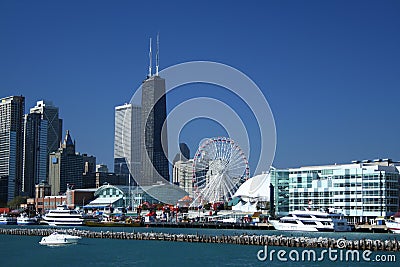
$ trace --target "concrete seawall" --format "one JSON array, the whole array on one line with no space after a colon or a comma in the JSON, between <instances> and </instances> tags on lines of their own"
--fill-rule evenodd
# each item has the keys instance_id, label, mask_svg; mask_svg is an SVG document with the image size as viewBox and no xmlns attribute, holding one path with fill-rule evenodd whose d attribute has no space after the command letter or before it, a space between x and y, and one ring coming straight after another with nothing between
<instances>
[{"instance_id":1,"label":"concrete seawall","mask_svg":"<svg viewBox=\"0 0 400 267\"><path fill-rule=\"evenodd\" d=\"M358 250L385 251L400 251L400 243L397 239L391 240L373 240L369 239L353 240L347 240L322 237L315 238L305 237L293 237L270 235L228 235L215 236L203 235L175 234L161 233L118 232L102 231L99 232L87 230L71 229L64 230L54 229L27 229L23 228L13 229L8 229L0 228L0 234L7 235L45 236L47 236L56 231L78 236L85 238L114 239L137 240L147 240L177 242L208 243L233 244L237 245L276 246L312 248L336 248Z\"/></svg>"}]
</instances>

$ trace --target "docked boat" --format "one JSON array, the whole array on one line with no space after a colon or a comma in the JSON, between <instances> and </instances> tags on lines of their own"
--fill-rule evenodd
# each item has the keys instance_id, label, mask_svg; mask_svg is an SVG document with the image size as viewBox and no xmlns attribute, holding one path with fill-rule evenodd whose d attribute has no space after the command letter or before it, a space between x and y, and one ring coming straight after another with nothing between
<instances>
[{"instance_id":1,"label":"docked boat","mask_svg":"<svg viewBox=\"0 0 400 267\"><path fill-rule=\"evenodd\" d=\"M0 224L3 225L13 225L17 224L17 220L16 218L9 215L5 213L1 214L0 215Z\"/></svg>"},{"instance_id":2,"label":"docked boat","mask_svg":"<svg viewBox=\"0 0 400 267\"><path fill-rule=\"evenodd\" d=\"M78 236L76 236L54 232L50 235L42 238L39 244L43 245L52 246L58 246L74 244L78 243L78 241L82 238Z\"/></svg>"},{"instance_id":3,"label":"docked boat","mask_svg":"<svg viewBox=\"0 0 400 267\"><path fill-rule=\"evenodd\" d=\"M388 230L394 233L400 234L400 217L396 217L394 218L392 217L391 219L385 220L385 225L386 225Z\"/></svg>"},{"instance_id":4,"label":"docked boat","mask_svg":"<svg viewBox=\"0 0 400 267\"><path fill-rule=\"evenodd\" d=\"M30 217L26 214L25 213L21 213L20 216L17 217L17 224L20 225L34 225L38 224L38 220L37 217Z\"/></svg>"},{"instance_id":5,"label":"docked boat","mask_svg":"<svg viewBox=\"0 0 400 267\"><path fill-rule=\"evenodd\" d=\"M327 232L332 231L338 232L342 232L351 231L351 227L349 226L347 221L342 213L340 213L333 209L329 209L328 212L322 211L312 211L308 209L303 210L299 210L291 212L288 216L283 217L278 220L270 220L269 222L273 225L276 230L289 231L305 231L316 232L320 231Z\"/></svg>"},{"instance_id":6,"label":"docked boat","mask_svg":"<svg viewBox=\"0 0 400 267\"><path fill-rule=\"evenodd\" d=\"M49 225L52 226L81 226L84 224L84 220L81 214L76 211L77 210L72 210L68 209L66 205L60 205L55 209L51 210L42 217L43 221Z\"/></svg>"},{"instance_id":7,"label":"docked boat","mask_svg":"<svg viewBox=\"0 0 400 267\"><path fill-rule=\"evenodd\" d=\"M110 221L86 221L85 224L86 226L93 227L139 227L144 226L140 223L142 222L129 221L116 222Z\"/></svg>"}]
</instances>

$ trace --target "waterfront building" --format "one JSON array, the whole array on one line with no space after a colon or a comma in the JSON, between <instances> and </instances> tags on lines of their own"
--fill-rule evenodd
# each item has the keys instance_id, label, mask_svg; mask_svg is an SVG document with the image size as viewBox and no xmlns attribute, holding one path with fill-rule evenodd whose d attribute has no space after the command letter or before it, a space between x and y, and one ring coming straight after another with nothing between
<instances>
[{"instance_id":1,"label":"waterfront building","mask_svg":"<svg viewBox=\"0 0 400 267\"><path fill-rule=\"evenodd\" d=\"M177 185L188 193L190 197L194 198L194 194L193 189L194 189L193 182L193 159L189 159L191 160L179 160L175 162L173 169L173 182L176 186Z\"/></svg>"},{"instance_id":2,"label":"waterfront building","mask_svg":"<svg viewBox=\"0 0 400 267\"><path fill-rule=\"evenodd\" d=\"M271 196L271 201L270 205L271 211L271 215L280 217L288 215L289 211L289 170L285 169L278 169L271 167L269 174L271 184L273 188L273 193Z\"/></svg>"},{"instance_id":3,"label":"waterfront building","mask_svg":"<svg viewBox=\"0 0 400 267\"><path fill-rule=\"evenodd\" d=\"M23 122L25 99L23 96L12 96L0 99L0 202L4 204L20 194L22 190L23 158Z\"/></svg>"},{"instance_id":4,"label":"waterfront building","mask_svg":"<svg viewBox=\"0 0 400 267\"><path fill-rule=\"evenodd\" d=\"M75 151L75 142L73 142L68 129L65 138L61 147L57 152L53 152L50 154L49 171L49 183L51 186L51 194L54 195L65 193L69 185L76 189L83 188L83 173L93 173L96 162L96 158L92 156L81 155Z\"/></svg>"},{"instance_id":5,"label":"waterfront building","mask_svg":"<svg viewBox=\"0 0 400 267\"><path fill-rule=\"evenodd\" d=\"M166 109L165 80L156 74L157 75L152 75L151 70L148 77L142 84L142 116L141 127L142 131L141 144L142 150L141 154L142 158L142 170L141 185L151 185L162 180L170 181L169 176L169 163L167 158L168 152L167 130Z\"/></svg>"},{"instance_id":6,"label":"waterfront building","mask_svg":"<svg viewBox=\"0 0 400 267\"><path fill-rule=\"evenodd\" d=\"M85 189L78 189L68 190L62 195L51 195L51 186L45 182L40 183L35 186L36 192L35 197L35 201L36 212L43 213L48 210L52 209L56 209L58 205L66 204L70 209L74 209L78 207L82 207L94 199L94 193L96 190L95 188Z\"/></svg>"},{"instance_id":7,"label":"waterfront building","mask_svg":"<svg viewBox=\"0 0 400 267\"><path fill-rule=\"evenodd\" d=\"M47 120L42 120L41 114L37 113L32 113L24 115L24 138L23 161L23 169L22 190L23 194L33 198L35 191L35 185L47 180L47 174L46 176L48 158L47 147Z\"/></svg>"},{"instance_id":8,"label":"waterfront building","mask_svg":"<svg viewBox=\"0 0 400 267\"><path fill-rule=\"evenodd\" d=\"M141 174L141 116L142 114L140 106L129 104L125 104L120 106L115 107L115 120L114 143L114 173L126 176L126 180L131 179L133 185Z\"/></svg>"},{"instance_id":9,"label":"waterfront building","mask_svg":"<svg viewBox=\"0 0 400 267\"><path fill-rule=\"evenodd\" d=\"M86 189L71 189L66 191L66 201L67 207L71 209L82 208L88 203L95 199L94 193L98 190L95 188L88 188Z\"/></svg>"},{"instance_id":10,"label":"waterfront building","mask_svg":"<svg viewBox=\"0 0 400 267\"><path fill-rule=\"evenodd\" d=\"M396 213L399 208L399 184L400 180L399 167L399 163L386 158L385 160L376 160L354 161L350 164L341 164L318 166L312 166L289 169L289 211L291 211L307 208L323 209L334 208L341 210L349 219L349 223L355 223L366 222L379 216L389 217Z\"/></svg>"},{"instance_id":11,"label":"waterfront building","mask_svg":"<svg viewBox=\"0 0 400 267\"><path fill-rule=\"evenodd\" d=\"M57 206L65 204L67 200L67 196L65 195L59 195L53 196L55 195L51 195L49 196L45 196L45 197L41 199L42 198L37 199L36 211L42 214L46 213L46 211L57 208Z\"/></svg>"},{"instance_id":12,"label":"waterfront building","mask_svg":"<svg viewBox=\"0 0 400 267\"><path fill-rule=\"evenodd\" d=\"M114 208L124 208L129 206L135 208L146 202L150 204L165 204L176 205L180 199L187 195L185 191L175 186L168 184L159 183L151 186L122 186L107 184L98 188L94 194L95 198L94 200L84 206L84 208L88 210Z\"/></svg>"},{"instance_id":13,"label":"waterfront building","mask_svg":"<svg viewBox=\"0 0 400 267\"><path fill-rule=\"evenodd\" d=\"M35 185L35 201L36 211L42 213L43 210L44 212L44 205L43 200L46 196L50 196L51 194L51 186L46 182L48 181L41 181L40 183Z\"/></svg>"}]
</instances>

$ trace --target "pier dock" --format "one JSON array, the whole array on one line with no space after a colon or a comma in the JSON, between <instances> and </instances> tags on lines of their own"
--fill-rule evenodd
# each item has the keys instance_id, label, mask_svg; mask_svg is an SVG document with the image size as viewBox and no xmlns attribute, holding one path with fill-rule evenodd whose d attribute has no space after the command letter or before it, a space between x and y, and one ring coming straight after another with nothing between
<instances>
[{"instance_id":1,"label":"pier dock","mask_svg":"<svg viewBox=\"0 0 400 267\"><path fill-rule=\"evenodd\" d=\"M61 230L59 229L36 229L14 228L0 228L0 234L7 235L42 236L47 236L56 231L78 236L85 238L113 239L134 240L149 240L175 242L204 243L235 244L236 245L277 246L292 247L315 248L333 248L357 250L386 251L400 251L400 243L397 239L391 240L374 240L368 239L352 240L338 239L323 237L314 238L308 237L289 237L281 235L222 235L218 236L181 234L157 233L121 232L100 231L100 232L86 230L72 229Z\"/></svg>"},{"instance_id":2,"label":"pier dock","mask_svg":"<svg viewBox=\"0 0 400 267\"><path fill-rule=\"evenodd\" d=\"M250 230L272 230L275 228L271 224L263 223L254 224L242 223L243 224L237 223L229 223L217 222L209 223L211 222L206 223L190 222L192 223L180 222L176 223L160 222L149 222L144 224L145 227L168 228L195 228L218 229L238 229L245 230L243 229Z\"/></svg>"},{"instance_id":3,"label":"pier dock","mask_svg":"<svg viewBox=\"0 0 400 267\"><path fill-rule=\"evenodd\" d=\"M356 225L354 229L357 232L366 232L381 233L388 232L388 229L386 225L371 225L364 224L360 225Z\"/></svg>"}]
</instances>

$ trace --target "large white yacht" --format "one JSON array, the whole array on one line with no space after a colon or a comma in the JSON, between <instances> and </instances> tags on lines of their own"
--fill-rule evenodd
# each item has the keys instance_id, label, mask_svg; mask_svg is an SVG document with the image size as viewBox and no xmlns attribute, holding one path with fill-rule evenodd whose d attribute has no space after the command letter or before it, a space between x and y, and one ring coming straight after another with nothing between
<instances>
[{"instance_id":1,"label":"large white yacht","mask_svg":"<svg viewBox=\"0 0 400 267\"><path fill-rule=\"evenodd\" d=\"M42 217L43 221L44 221L51 226L80 226L84 224L84 219L83 219L81 214L74 210L72 210L68 209L66 205L60 205L55 209L51 210Z\"/></svg>"},{"instance_id":2,"label":"large white yacht","mask_svg":"<svg viewBox=\"0 0 400 267\"><path fill-rule=\"evenodd\" d=\"M280 218L280 220L270 220L269 222L273 225L276 230L291 231L309 231L313 232L322 231L333 231L340 232L351 231L351 228L348 224L343 214L333 209L329 209L328 212L324 211L314 211L307 209L303 210L297 210L292 212L287 216Z\"/></svg>"}]
</instances>

